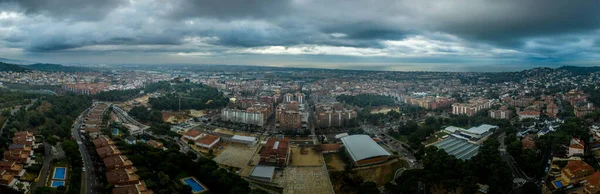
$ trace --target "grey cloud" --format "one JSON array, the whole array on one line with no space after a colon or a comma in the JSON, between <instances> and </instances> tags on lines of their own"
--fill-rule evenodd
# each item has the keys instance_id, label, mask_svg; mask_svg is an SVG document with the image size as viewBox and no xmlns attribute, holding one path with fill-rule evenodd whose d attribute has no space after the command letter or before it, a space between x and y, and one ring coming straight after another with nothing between
<instances>
[{"instance_id":1,"label":"grey cloud","mask_svg":"<svg viewBox=\"0 0 600 194\"><path fill-rule=\"evenodd\" d=\"M127 5L129 1L125 0L0 0L0 7L5 6L10 6L15 5L26 13L29 14L39 14L63 19L76 20L99 20L105 17L110 11L119 6L123 5Z\"/></svg>"},{"instance_id":2,"label":"grey cloud","mask_svg":"<svg viewBox=\"0 0 600 194\"><path fill-rule=\"evenodd\" d=\"M201 18L233 19L246 18L265 18L274 17L286 14L290 9L291 4L289 0L219 0L215 1L211 0L174 0L167 3L173 9L166 15L176 19L202 17Z\"/></svg>"}]
</instances>

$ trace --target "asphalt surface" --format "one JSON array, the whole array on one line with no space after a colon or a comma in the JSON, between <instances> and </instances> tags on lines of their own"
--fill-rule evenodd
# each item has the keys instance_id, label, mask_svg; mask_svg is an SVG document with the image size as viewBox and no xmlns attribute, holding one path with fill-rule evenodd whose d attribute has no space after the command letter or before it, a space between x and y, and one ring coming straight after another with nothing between
<instances>
[{"instance_id":1,"label":"asphalt surface","mask_svg":"<svg viewBox=\"0 0 600 194\"><path fill-rule=\"evenodd\" d=\"M85 143L83 143L79 129L80 129L83 123L84 117L89 112L91 108L85 110L77 119L74 123L72 130L72 134L77 143L79 147L80 151L82 157L85 170L84 175L84 182L81 184L86 187L84 189L86 191L81 193L92 194L97 193L95 189L97 186L101 186L94 172L95 168L94 169L93 163L86 147Z\"/></svg>"}]
</instances>

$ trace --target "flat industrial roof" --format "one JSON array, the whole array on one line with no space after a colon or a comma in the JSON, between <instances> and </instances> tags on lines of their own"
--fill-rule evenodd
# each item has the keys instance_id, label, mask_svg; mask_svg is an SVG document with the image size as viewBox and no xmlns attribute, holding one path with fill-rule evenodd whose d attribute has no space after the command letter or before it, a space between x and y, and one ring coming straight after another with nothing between
<instances>
[{"instance_id":1,"label":"flat industrial roof","mask_svg":"<svg viewBox=\"0 0 600 194\"><path fill-rule=\"evenodd\" d=\"M256 137L244 136L239 135L235 135L231 138L235 140L250 141L256 141Z\"/></svg>"},{"instance_id":2,"label":"flat industrial roof","mask_svg":"<svg viewBox=\"0 0 600 194\"><path fill-rule=\"evenodd\" d=\"M258 165L256 166L255 166L250 175L251 176L255 177L266 178L271 179L274 173L275 167L273 166L268 166Z\"/></svg>"},{"instance_id":3,"label":"flat industrial roof","mask_svg":"<svg viewBox=\"0 0 600 194\"><path fill-rule=\"evenodd\" d=\"M497 126L487 124L483 124L476 127L471 127L473 128L468 129L469 132L480 135L487 132L492 129L497 128L499 127Z\"/></svg>"},{"instance_id":4,"label":"flat industrial roof","mask_svg":"<svg viewBox=\"0 0 600 194\"><path fill-rule=\"evenodd\" d=\"M374 157L381 156L390 156L391 154L389 153L375 142L370 136L366 135L351 135L341 139L352 158L355 162L361 160Z\"/></svg>"}]
</instances>

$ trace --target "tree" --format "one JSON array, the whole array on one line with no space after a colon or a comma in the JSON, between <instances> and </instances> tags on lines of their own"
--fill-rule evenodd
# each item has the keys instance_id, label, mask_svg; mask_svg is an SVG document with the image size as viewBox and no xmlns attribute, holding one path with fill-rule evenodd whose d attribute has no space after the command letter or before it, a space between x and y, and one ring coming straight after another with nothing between
<instances>
[{"instance_id":1,"label":"tree","mask_svg":"<svg viewBox=\"0 0 600 194\"><path fill-rule=\"evenodd\" d=\"M357 193L360 194L367 194L380 193L375 182L370 181L362 183L359 187L358 186Z\"/></svg>"}]
</instances>

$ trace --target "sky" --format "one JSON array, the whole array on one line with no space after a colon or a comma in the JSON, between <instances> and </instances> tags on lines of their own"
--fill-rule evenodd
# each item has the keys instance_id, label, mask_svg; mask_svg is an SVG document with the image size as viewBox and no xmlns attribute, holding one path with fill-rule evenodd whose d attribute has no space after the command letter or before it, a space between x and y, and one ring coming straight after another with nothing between
<instances>
[{"instance_id":1,"label":"sky","mask_svg":"<svg viewBox=\"0 0 600 194\"><path fill-rule=\"evenodd\" d=\"M267 0L93 0L0 0L0 57L40 62L72 64L218 64L384 70L481 70L500 71L542 66L581 65L600 65L600 1L530 0Z\"/></svg>"}]
</instances>

